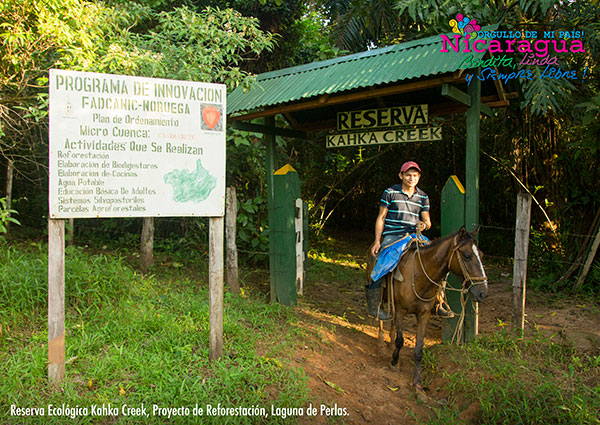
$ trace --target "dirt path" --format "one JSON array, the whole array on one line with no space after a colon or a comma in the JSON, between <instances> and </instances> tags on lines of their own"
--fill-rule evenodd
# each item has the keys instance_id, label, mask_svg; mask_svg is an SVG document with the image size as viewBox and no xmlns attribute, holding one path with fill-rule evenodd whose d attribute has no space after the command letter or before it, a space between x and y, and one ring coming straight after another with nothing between
<instances>
[{"instance_id":1,"label":"dirt path","mask_svg":"<svg viewBox=\"0 0 600 425\"><path fill-rule=\"evenodd\" d=\"M377 322L365 317L364 296L362 285L364 276L362 252L369 242L360 238L343 242L332 241L331 256L314 257L308 275L303 298L299 299L300 326L307 330L310 338L294 353L292 365L303 369L309 377L310 401L319 408L321 404L334 409L326 413L342 413L348 415L338 419L319 414L315 417L302 417L300 423L393 424L413 424L420 418L428 418L436 404L436 388L431 388L427 397L417 397L412 386L412 361L416 322L412 316L406 321L405 346L401 351L399 367L390 366L391 350L388 346L378 353L377 342ZM571 341L584 351L600 353L600 306L581 304L575 301L528 294L527 305L527 331L532 332L536 327L565 341ZM511 320L511 277L505 269L487 265L487 272L490 277L489 296L480 306L480 333L495 332ZM426 347L441 342L441 320L433 317L426 332ZM386 342L390 341L386 331Z\"/></svg>"}]
</instances>

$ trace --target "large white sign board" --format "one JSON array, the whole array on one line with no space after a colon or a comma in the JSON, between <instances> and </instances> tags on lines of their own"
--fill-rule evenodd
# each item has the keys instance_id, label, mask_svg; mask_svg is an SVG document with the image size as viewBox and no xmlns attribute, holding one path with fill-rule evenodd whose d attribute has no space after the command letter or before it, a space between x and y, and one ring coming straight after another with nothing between
<instances>
[{"instance_id":1,"label":"large white sign board","mask_svg":"<svg viewBox=\"0 0 600 425\"><path fill-rule=\"evenodd\" d=\"M83 72L52 69L50 73L50 105L49 160L50 170L49 205L51 218L184 216L223 216L225 187L225 142L226 90L225 85Z\"/></svg>"}]
</instances>

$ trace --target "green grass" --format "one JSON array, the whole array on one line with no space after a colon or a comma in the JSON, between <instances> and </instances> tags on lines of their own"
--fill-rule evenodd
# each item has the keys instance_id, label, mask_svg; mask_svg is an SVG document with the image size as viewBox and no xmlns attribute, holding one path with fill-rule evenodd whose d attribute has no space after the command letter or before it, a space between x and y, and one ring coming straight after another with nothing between
<instances>
[{"instance_id":1,"label":"green grass","mask_svg":"<svg viewBox=\"0 0 600 425\"><path fill-rule=\"evenodd\" d=\"M90 254L80 248L68 249L66 255L65 318L67 374L59 390L47 384L47 254L44 245L0 246L0 423L15 424L31 423L60 424L68 422L66 417L48 417L48 405L88 408L88 416L78 416L73 423L219 423L290 423L295 418L265 418L258 416L188 416L167 418L152 415L152 404L167 408L205 406L240 407L265 407L268 414L272 405L278 407L301 407L307 403L306 377L303 372L292 368L285 363L300 332L291 324L297 320L293 311L277 304L271 305L251 296L240 297L225 293L224 330L224 357L211 365L208 360L209 332L209 305L205 282L190 280L188 276L203 275L203 268L187 263L167 271L155 269L155 275L142 276L127 265L122 257L100 254ZM144 404L150 416L92 416L91 405L110 404L120 410L124 404L135 408ZM47 416L23 418L9 415L12 404L22 408L45 407Z\"/></svg>"},{"instance_id":2,"label":"green grass","mask_svg":"<svg viewBox=\"0 0 600 425\"><path fill-rule=\"evenodd\" d=\"M540 331L534 338L518 339L505 330L481 338L475 343L460 347L444 345L434 347L426 353L427 376L430 381L441 374L445 382L443 389L448 395L450 404L436 410L436 415L427 424L462 423L458 415L462 408L476 401L480 408L477 423L490 424L600 424L600 355L580 354L573 346L554 341L557 337L546 338Z\"/></svg>"}]
</instances>

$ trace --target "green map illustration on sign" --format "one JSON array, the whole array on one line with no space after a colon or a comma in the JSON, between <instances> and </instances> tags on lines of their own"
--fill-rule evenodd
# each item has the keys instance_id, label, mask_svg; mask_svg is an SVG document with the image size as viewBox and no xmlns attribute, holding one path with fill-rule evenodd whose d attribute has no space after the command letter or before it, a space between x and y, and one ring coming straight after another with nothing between
<instances>
[{"instance_id":1,"label":"green map illustration on sign","mask_svg":"<svg viewBox=\"0 0 600 425\"><path fill-rule=\"evenodd\" d=\"M196 171L190 171L186 169L180 170L176 169L168 173L164 177L164 181L173 186L174 192L173 199L177 202L189 202L187 201L200 202L208 198L211 192L216 186L216 178L211 175L202 165L199 158L196 163Z\"/></svg>"}]
</instances>

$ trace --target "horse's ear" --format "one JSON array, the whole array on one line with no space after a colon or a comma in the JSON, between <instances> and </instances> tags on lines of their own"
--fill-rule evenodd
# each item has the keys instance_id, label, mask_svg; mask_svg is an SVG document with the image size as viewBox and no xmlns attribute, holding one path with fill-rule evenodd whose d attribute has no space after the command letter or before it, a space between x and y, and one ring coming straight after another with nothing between
<instances>
[{"instance_id":1,"label":"horse's ear","mask_svg":"<svg viewBox=\"0 0 600 425\"><path fill-rule=\"evenodd\" d=\"M458 231L458 235L460 239L461 238L466 234L466 229L464 225L462 225Z\"/></svg>"},{"instance_id":2,"label":"horse's ear","mask_svg":"<svg viewBox=\"0 0 600 425\"><path fill-rule=\"evenodd\" d=\"M475 237L479 231L481 227L479 224L471 233L470 231L471 235Z\"/></svg>"}]
</instances>

